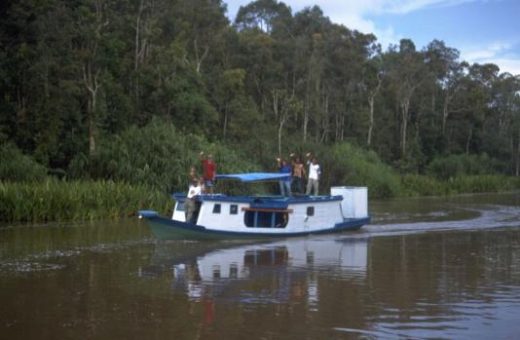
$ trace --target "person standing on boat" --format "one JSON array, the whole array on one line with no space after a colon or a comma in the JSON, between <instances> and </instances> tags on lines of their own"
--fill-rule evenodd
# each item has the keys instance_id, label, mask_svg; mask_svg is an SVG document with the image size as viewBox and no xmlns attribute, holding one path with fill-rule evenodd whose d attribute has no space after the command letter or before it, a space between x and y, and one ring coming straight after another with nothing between
<instances>
[{"instance_id":1,"label":"person standing on boat","mask_svg":"<svg viewBox=\"0 0 520 340\"><path fill-rule=\"evenodd\" d=\"M306 191L306 195L309 195L312 190L316 197L319 193L319 181L321 174L321 168L316 158L312 154L308 153L307 156L309 160L307 162L309 166L308 177L308 181Z\"/></svg>"},{"instance_id":2,"label":"person standing on boat","mask_svg":"<svg viewBox=\"0 0 520 340\"><path fill-rule=\"evenodd\" d=\"M287 178L280 181L279 182L280 188L280 192L282 196L291 196L291 178L292 170L291 166L286 160L281 158L277 158L279 172L282 173L286 173L290 175Z\"/></svg>"},{"instance_id":3,"label":"person standing on boat","mask_svg":"<svg viewBox=\"0 0 520 340\"><path fill-rule=\"evenodd\" d=\"M185 207L185 217L187 223L195 223L197 219L195 219L197 207L196 197L202 193L202 180L194 179L189 187L188 192L186 199L184 209Z\"/></svg>"},{"instance_id":4,"label":"person standing on boat","mask_svg":"<svg viewBox=\"0 0 520 340\"><path fill-rule=\"evenodd\" d=\"M303 162L302 162L300 157L293 154L291 154L292 164L292 171L293 169L292 178L292 188L294 188L296 193L301 194L305 193L304 192L304 177L306 176L305 169Z\"/></svg>"},{"instance_id":5,"label":"person standing on boat","mask_svg":"<svg viewBox=\"0 0 520 340\"><path fill-rule=\"evenodd\" d=\"M213 159L213 156L209 153L206 157L203 151L200 152L200 157L202 165L204 182L204 186L209 193L213 193L213 189L215 181L217 166Z\"/></svg>"}]
</instances>

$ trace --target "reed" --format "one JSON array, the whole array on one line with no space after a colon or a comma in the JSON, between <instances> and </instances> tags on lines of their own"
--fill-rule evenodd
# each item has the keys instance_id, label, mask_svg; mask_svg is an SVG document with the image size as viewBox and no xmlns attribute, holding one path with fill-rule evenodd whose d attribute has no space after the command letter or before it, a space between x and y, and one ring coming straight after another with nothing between
<instances>
[{"instance_id":1,"label":"reed","mask_svg":"<svg viewBox=\"0 0 520 340\"><path fill-rule=\"evenodd\" d=\"M516 190L520 190L520 178L516 177L496 175L478 175L474 176L462 176L454 178L453 180L449 181L452 188L458 193L473 193L498 192Z\"/></svg>"},{"instance_id":2,"label":"reed","mask_svg":"<svg viewBox=\"0 0 520 340\"><path fill-rule=\"evenodd\" d=\"M24 183L20 182L0 182L0 220L4 222L37 222L60 221L82 221L104 219L118 219L134 215L138 209L151 208L166 213L171 207L171 199L165 194L140 185L131 185L126 183L109 181L76 181L66 182L53 179L47 179L41 182Z\"/></svg>"},{"instance_id":3,"label":"reed","mask_svg":"<svg viewBox=\"0 0 520 340\"><path fill-rule=\"evenodd\" d=\"M443 181L437 179L433 177L422 175L403 175L401 178L402 187L403 189L402 196L423 196L444 195L449 194L450 190L448 185Z\"/></svg>"},{"instance_id":4,"label":"reed","mask_svg":"<svg viewBox=\"0 0 520 340\"><path fill-rule=\"evenodd\" d=\"M520 190L520 177L496 175L461 175L444 180L440 180L430 176L418 175L404 175L401 179L403 190L402 196L420 196L443 195L450 195L466 193L504 192L509 191Z\"/></svg>"}]
</instances>

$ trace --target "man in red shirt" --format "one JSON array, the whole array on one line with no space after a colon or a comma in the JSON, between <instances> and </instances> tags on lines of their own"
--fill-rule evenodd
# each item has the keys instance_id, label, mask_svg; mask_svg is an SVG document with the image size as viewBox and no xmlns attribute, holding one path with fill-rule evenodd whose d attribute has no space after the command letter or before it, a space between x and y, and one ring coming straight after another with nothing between
<instances>
[{"instance_id":1,"label":"man in red shirt","mask_svg":"<svg viewBox=\"0 0 520 340\"><path fill-rule=\"evenodd\" d=\"M216 163L215 163L211 154L206 156L201 150L200 157L202 165L204 182L204 186L207 192L213 193L213 187L215 183L215 179L217 167Z\"/></svg>"}]
</instances>

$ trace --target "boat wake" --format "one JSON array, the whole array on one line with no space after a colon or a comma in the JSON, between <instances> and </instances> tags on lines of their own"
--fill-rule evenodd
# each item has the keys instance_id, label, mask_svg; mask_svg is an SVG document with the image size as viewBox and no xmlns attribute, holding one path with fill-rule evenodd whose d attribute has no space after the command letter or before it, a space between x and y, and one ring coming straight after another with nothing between
<instances>
[{"instance_id":1,"label":"boat wake","mask_svg":"<svg viewBox=\"0 0 520 340\"><path fill-rule=\"evenodd\" d=\"M435 231L458 231L465 230L465 231L502 228L511 228L520 227L520 207L504 206L496 206L491 205L483 207L466 209L465 213L459 215L468 217L457 219L428 221L394 222L390 220L383 223L375 223L362 227L362 233L372 236L401 235L413 233L419 233ZM432 216L432 212L423 219L427 219ZM384 222L380 219L376 219L376 222ZM441 216L441 214L433 214L436 216ZM418 219L415 215L413 218Z\"/></svg>"}]
</instances>

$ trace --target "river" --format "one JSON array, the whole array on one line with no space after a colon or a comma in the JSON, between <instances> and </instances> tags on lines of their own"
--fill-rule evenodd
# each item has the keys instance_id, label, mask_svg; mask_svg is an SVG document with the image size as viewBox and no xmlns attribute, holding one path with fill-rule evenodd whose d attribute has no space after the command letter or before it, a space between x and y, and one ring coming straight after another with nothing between
<instances>
[{"instance_id":1,"label":"river","mask_svg":"<svg viewBox=\"0 0 520 340\"><path fill-rule=\"evenodd\" d=\"M373 222L359 231L332 236L319 236L267 242L200 242L158 241L152 236L144 223L135 219L121 221L74 224L0 226L0 338L5 339L321 339L398 339L402 338L491 339L520 339L520 193L491 195L471 195L446 198L419 198L369 202Z\"/></svg>"}]
</instances>

